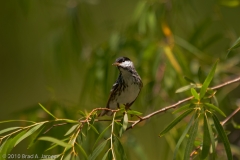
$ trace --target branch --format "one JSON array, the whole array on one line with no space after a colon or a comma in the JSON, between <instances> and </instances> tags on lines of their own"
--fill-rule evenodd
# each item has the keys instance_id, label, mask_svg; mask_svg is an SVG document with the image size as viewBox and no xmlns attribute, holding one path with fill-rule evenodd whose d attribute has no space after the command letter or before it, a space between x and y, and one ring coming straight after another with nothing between
<instances>
[{"instance_id":1,"label":"branch","mask_svg":"<svg viewBox=\"0 0 240 160\"><path fill-rule=\"evenodd\" d=\"M186 98L177 102L177 103L171 105L163 108L147 115L138 120L137 120L130 126L125 130L131 129L136 125L141 122L150 118L156 115L171 109L174 109L181 104L186 102L192 99L194 97L192 96L187 98ZM219 85L215 86L209 89L216 90L226 86L240 81L240 77L237 78L229 81L228 81Z\"/></svg>"}]
</instances>

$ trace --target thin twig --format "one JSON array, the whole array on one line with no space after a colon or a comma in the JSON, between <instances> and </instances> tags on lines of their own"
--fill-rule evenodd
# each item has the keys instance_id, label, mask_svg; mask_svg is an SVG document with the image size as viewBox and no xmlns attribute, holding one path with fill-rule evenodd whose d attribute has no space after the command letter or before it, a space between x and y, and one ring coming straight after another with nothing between
<instances>
[{"instance_id":1,"label":"thin twig","mask_svg":"<svg viewBox=\"0 0 240 160\"><path fill-rule=\"evenodd\" d=\"M192 99L194 97L192 96L187 98L186 98L177 102L177 103L171 105L163 108L147 115L136 121L125 130L127 130L132 128L139 123L152 117L156 115L166 111L170 109L174 109L181 104L186 102ZM238 78L228 81L219 85L215 86L209 89L215 90L231 84L234 83L238 82L240 81L240 77L239 76Z\"/></svg>"}]
</instances>

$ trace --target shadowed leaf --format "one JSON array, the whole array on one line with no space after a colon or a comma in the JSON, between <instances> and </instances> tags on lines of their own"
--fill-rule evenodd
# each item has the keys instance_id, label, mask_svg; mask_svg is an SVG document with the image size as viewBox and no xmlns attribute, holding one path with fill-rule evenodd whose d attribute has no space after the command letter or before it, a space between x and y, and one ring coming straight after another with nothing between
<instances>
[{"instance_id":1,"label":"shadowed leaf","mask_svg":"<svg viewBox=\"0 0 240 160\"><path fill-rule=\"evenodd\" d=\"M220 122L214 113L213 115L212 113L212 117L217 131L219 136L221 139L224 145L226 153L228 160L233 160L232 154L229 141L227 136Z\"/></svg>"},{"instance_id":2,"label":"shadowed leaf","mask_svg":"<svg viewBox=\"0 0 240 160\"><path fill-rule=\"evenodd\" d=\"M178 117L173 120L160 134L159 136L161 137L174 127L176 125L184 118L188 115L194 110L192 109L190 109L188 110L183 113Z\"/></svg>"}]
</instances>

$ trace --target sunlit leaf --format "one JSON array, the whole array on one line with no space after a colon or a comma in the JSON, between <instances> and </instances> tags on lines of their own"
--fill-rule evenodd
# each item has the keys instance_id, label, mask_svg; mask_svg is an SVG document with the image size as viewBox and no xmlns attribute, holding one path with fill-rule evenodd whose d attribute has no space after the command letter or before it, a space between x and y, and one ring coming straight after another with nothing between
<instances>
[{"instance_id":1,"label":"sunlit leaf","mask_svg":"<svg viewBox=\"0 0 240 160\"><path fill-rule=\"evenodd\" d=\"M134 110L129 110L126 112L130 115L135 115L139 116L143 114L142 113Z\"/></svg>"},{"instance_id":2,"label":"sunlit leaf","mask_svg":"<svg viewBox=\"0 0 240 160\"><path fill-rule=\"evenodd\" d=\"M197 86L194 84L189 84L191 85L184 86L176 90L175 93L180 93L188 90L192 88L195 88Z\"/></svg>"},{"instance_id":3,"label":"sunlit leaf","mask_svg":"<svg viewBox=\"0 0 240 160\"><path fill-rule=\"evenodd\" d=\"M88 160L95 160L97 157L105 147L108 141L109 140L106 140L104 141L95 148L93 152L89 157Z\"/></svg>"},{"instance_id":4,"label":"sunlit leaf","mask_svg":"<svg viewBox=\"0 0 240 160\"><path fill-rule=\"evenodd\" d=\"M194 110L192 109L190 109L186 111L176 118L162 131L159 136L161 137L174 127L176 125L184 118L188 115Z\"/></svg>"},{"instance_id":5,"label":"sunlit leaf","mask_svg":"<svg viewBox=\"0 0 240 160\"><path fill-rule=\"evenodd\" d=\"M214 113L213 115L212 113L213 122L214 120L215 127L218 133L218 134L222 141L224 145L226 153L228 160L232 160L233 159L231 150L229 141L227 136L220 122Z\"/></svg>"},{"instance_id":6,"label":"sunlit leaf","mask_svg":"<svg viewBox=\"0 0 240 160\"><path fill-rule=\"evenodd\" d=\"M26 134L25 134L17 140L15 144L13 145L15 146L19 143L26 138L31 135L41 127L44 123L41 123L37 125L27 131Z\"/></svg>"},{"instance_id":7,"label":"sunlit leaf","mask_svg":"<svg viewBox=\"0 0 240 160\"><path fill-rule=\"evenodd\" d=\"M61 140L51 137L40 137L38 140L48 141L59 145L60 146L67 148L70 148L71 146L71 145Z\"/></svg>"},{"instance_id":8,"label":"sunlit leaf","mask_svg":"<svg viewBox=\"0 0 240 160\"><path fill-rule=\"evenodd\" d=\"M226 117L225 113L218 107L217 107L212 104L208 103L204 103L204 105L205 105L213 110L217 112L223 116Z\"/></svg>"},{"instance_id":9,"label":"sunlit leaf","mask_svg":"<svg viewBox=\"0 0 240 160\"><path fill-rule=\"evenodd\" d=\"M194 142L197 135L198 129L199 119L200 118L196 117L194 122L189 132L189 136L185 150L184 159L184 160L188 160L190 159L190 155L193 150Z\"/></svg>"},{"instance_id":10,"label":"sunlit leaf","mask_svg":"<svg viewBox=\"0 0 240 160\"><path fill-rule=\"evenodd\" d=\"M128 114L126 114L128 113L124 114L123 121L123 127L122 125L123 131L125 131L128 125Z\"/></svg>"},{"instance_id":11,"label":"sunlit leaf","mask_svg":"<svg viewBox=\"0 0 240 160\"><path fill-rule=\"evenodd\" d=\"M0 131L0 134L10 131L22 128L23 127L9 127L11 128L7 128Z\"/></svg>"},{"instance_id":12,"label":"sunlit leaf","mask_svg":"<svg viewBox=\"0 0 240 160\"><path fill-rule=\"evenodd\" d=\"M39 104L43 110L55 119L57 119L54 115L47 110L44 106L39 103Z\"/></svg>"},{"instance_id":13,"label":"sunlit leaf","mask_svg":"<svg viewBox=\"0 0 240 160\"><path fill-rule=\"evenodd\" d=\"M75 130L79 125L80 124L75 124L77 125L74 125L68 130L64 136L66 136L70 134L74 131L75 131Z\"/></svg>"},{"instance_id":14,"label":"sunlit leaf","mask_svg":"<svg viewBox=\"0 0 240 160\"><path fill-rule=\"evenodd\" d=\"M191 88L191 92L195 99L199 100L199 96L195 89L193 88Z\"/></svg>"},{"instance_id":15,"label":"sunlit leaf","mask_svg":"<svg viewBox=\"0 0 240 160\"><path fill-rule=\"evenodd\" d=\"M204 96L206 92L208 87L214 76L215 72L218 62L217 60L216 62L213 66L210 72L204 82L200 91L200 98L201 100Z\"/></svg>"}]
</instances>

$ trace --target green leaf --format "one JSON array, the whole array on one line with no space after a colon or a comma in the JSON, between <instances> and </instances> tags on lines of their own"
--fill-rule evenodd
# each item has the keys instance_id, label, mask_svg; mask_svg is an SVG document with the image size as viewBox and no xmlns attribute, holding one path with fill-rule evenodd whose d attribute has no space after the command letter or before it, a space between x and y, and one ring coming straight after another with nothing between
<instances>
[{"instance_id":1,"label":"green leaf","mask_svg":"<svg viewBox=\"0 0 240 160\"><path fill-rule=\"evenodd\" d=\"M178 117L173 120L160 134L159 136L161 137L170 130L176 125L184 118L188 115L194 110L192 109L190 109L188 110L183 113Z\"/></svg>"},{"instance_id":2,"label":"green leaf","mask_svg":"<svg viewBox=\"0 0 240 160\"><path fill-rule=\"evenodd\" d=\"M44 123L41 123L37 125L27 131L26 134L22 135L23 136L19 138L14 145L14 147L19 143L26 138L31 135L41 127Z\"/></svg>"},{"instance_id":3,"label":"green leaf","mask_svg":"<svg viewBox=\"0 0 240 160\"><path fill-rule=\"evenodd\" d=\"M178 150L183 140L186 136L190 128L195 117L195 113L190 120L187 126L179 139L176 146L174 151L173 160L175 160L177 155Z\"/></svg>"},{"instance_id":4,"label":"green leaf","mask_svg":"<svg viewBox=\"0 0 240 160\"><path fill-rule=\"evenodd\" d=\"M205 159L209 153L211 141L210 134L208 127L208 120L206 114L204 114L204 118L203 131L203 140L202 149L201 156L200 154L201 159Z\"/></svg>"},{"instance_id":5,"label":"green leaf","mask_svg":"<svg viewBox=\"0 0 240 160\"><path fill-rule=\"evenodd\" d=\"M106 160L107 157L110 150L108 150L104 155L102 159L102 160Z\"/></svg>"},{"instance_id":6,"label":"green leaf","mask_svg":"<svg viewBox=\"0 0 240 160\"><path fill-rule=\"evenodd\" d=\"M227 57L228 55L231 51L232 49L236 49L236 48L240 47L240 36L228 50Z\"/></svg>"},{"instance_id":7,"label":"green leaf","mask_svg":"<svg viewBox=\"0 0 240 160\"><path fill-rule=\"evenodd\" d=\"M36 131L32 137L32 139L28 146L28 150L36 141L37 137L40 137L38 136L42 133L42 129L43 130L45 126L42 127L42 128Z\"/></svg>"},{"instance_id":8,"label":"green leaf","mask_svg":"<svg viewBox=\"0 0 240 160\"><path fill-rule=\"evenodd\" d=\"M195 89L193 88L191 88L191 92L195 99L199 100L199 96Z\"/></svg>"},{"instance_id":9,"label":"green leaf","mask_svg":"<svg viewBox=\"0 0 240 160\"><path fill-rule=\"evenodd\" d=\"M130 109L126 112L130 115L135 115L139 116L143 114L142 113L134 110L130 110Z\"/></svg>"},{"instance_id":10,"label":"green leaf","mask_svg":"<svg viewBox=\"0 0 240 160\"><path fill-rule=\"evenodd\" d=\"M125 131L128 125L128 117L127 113L125 113L123 119L123 126L122 127L123 131Z\"/></svg>"},{"instance_id":11,"label":"green leaf","mask_svg":"<svg viewBox=\"0 0 240 160\"><path fill-rule=\"evenodd\" d=\"M88 157L86 152L80 144L76 143L81 152L87 160Z\"/></svg>"},{"instance_id":12,"label":"green leaf","mask_svg":"<svg viewBox=\"0 0 240 160\"><path fill-rule=\"evenodd\" d=\"M6 140L4 140L8 142L4 142L4 146L1 146L1 153L5 153L6 155L11 152L11 151L14 146L14 145L19 138L23 136L26 132L26 130L23 130L23 131L19 133L15 136L12 138Z\"/></svg>"},{"instance_id":13,"label":"green leaf","mask_svg":"<svg viewBox=\"0 0 240 160\"><path fill-rule=\"evenodd\" d=\"M221 139L224 145L226 153L228 160L233 160L232 154L229 141L227 136L220 122L215 114L212 114L212 117L217 131L219 136Z\"/></svg>"},{"instance_id":14,"label":"green leaf","mask_svg":"<svg viewBox=\"0 0 240 160\"><path fill-rule=\"evenodd\" d=\"M196 114L196 116L194 123L191 128L189 132L189 136L185 150L184 159L184 160L188 160L190 159L190 155L193 150L194 142L197 135L199 122L199 118L197 116L199 114Z\"/></svg>"},{"instance_id":15,"label":"green leaf","mask_svg":"<svg viewBox=\"0 0 240 160\"><path fill-rule=\"evenodd\" d=\"M97 157L105 147L108 141L109 140L106 140L104 141L98 146L94 149L93 153L89 156L88 160L95 160Z\"/></svg>"},{"instance_id":16,"label":"green leaf","mask_svg":"<svg viewBox=\"0 0 240 160\"><path fill-rule=\"evenodd\" d=\"M191 85L184 86L176 90L175 93L180 93L188 90L192 88L195 88L197 86L194 84L189 84Z\"/></svg>"},{"instance_id":17,"label":"green leaf","mask_svg":"<svg viewBox=\"0 0 240 160\"><path fill-rule=\"evenodd\" d=\"M226 117L225 113L221 110L220 111L219 107L215 106L212 104L208 103L204 103L204 105L205 105L213 110L217 112L223 116Z\"/></svg>"},{"instance_id":18,"label":"green leaf","mask_svg":"<svg viewBox=\"0 0 240 160\"><path fill-rule=\"evenodd\" d=\"M210 72L204 82L200 91L200 98L201 100L204 96L206 92L208 87L214 76L215 72L218 62L218 59L213 66Z\"/></svg>"},{"instance_id":19,"label":"green leaf","mask_svg":"<svg viewBox=\"0 0 240 160\"><path fill-rule=\"evenodd\" d=\"M71 146L71 145L63 141L52 137L46 137L48 136L44 137L40 137L38 140L48 141L59 145L60 146L67 148L70 148Z\"/></svg>"},{"instance_id":20,"label":"green leaf","mask_svg":"<svg viewBox=\"0 0 240 160\"><path fill-rule=\"evenodd\" d=\"M212 149L212 153L213 157L211 158L215 159L215 154L216 156L215 152L216 148L215 150L215 139L214 134L212 130L212 126L209 122L206 112L205 113L205 114L207 125L208 128L211 141Z\"/></svg>"},{"instance_id":21,"label":"green leaf","mask_svg":"<svg viewBox=\"0 0 240 160\"><path fill-rule=\"evenodd\" d=\"M106 127L98 137L93 146L94 149L96 145L100 139L104 136L105 132L109 129L111 125L107 126L109 127Z\"/></svg>"},{"instance_id":22,"label":"green leaf","mask_svg":"<svg viewBox=\"0 0 240 160\"><path fill-rule=\"evenodd\" d=\"M181 107L180 107L171 113L175 114L181 112L185 110L188 110L190 108L191 104L192 103L190 103L185 105Z\"/></svg>"},{"instance_id":23,"label":"green leaf","mask_svg":"<svg viewBox=\"0 0 240 160\"><path fill-rule=\"evenodd\" d=\"M184 79L189 82L195 84L195 82L191 79L185 76L184 75Z\"/></svg>"},{"instance_id":24,"label":"green leaf","mask_svg":"<svg viewBox=\"0 0 240 160\"><path fill-rule=\"evenodd\" d=\"M91 130L92 128L95 132L95 133L99 134L99 133L95 127L93 127L95 126L89 123Z\"/></svg>"},{"instance_id":25,"label":"green leaf","mask_svg":"<svg viewBox=\"0 0 240 160\"><path fill-rule=\"evenodd\" d=\"M43 110L55 119L57 119L53 114L49 112L46 108L39 103L39 104Z\"/></svg>"},{"instance_id":26,"label":"green leaf","mask_svg":"<svg viewBox=\"0 0 240 160\"><path fill-rule=\"evenodd\" d=\"M116 152L119 157L120 155L120 158L119 159L124 160L128 159L127 158L126 154L122 145L119 139L117 139L119 138L115 136L115 137L114 141L115 139L114 143L115 147L114 146L115 152L115 154ZM115 158L117 159L119 158Z\"/></svg>"},{"instance_id":27,"label":"green leaf","mask_svg":"<svg viewBox=\"0 0 240 160\"><path fill-rule=\"evenodd\" d=\"M74 125L68 130L64 136L66 136L70 134L74 131L75 131L75 129L81 124L78 124Z\"/></svg>"},{"instance_id":28,"label":"green leaf","mask_svg":"<svg viewBox=\"0 0 240 160\"><path fill-rule=\"evenodd\" d=\"M22 128L23 127L9 127L11 128L7 128L0 131L0 134L10 131Z\"/></svg>"}]
</instances>

